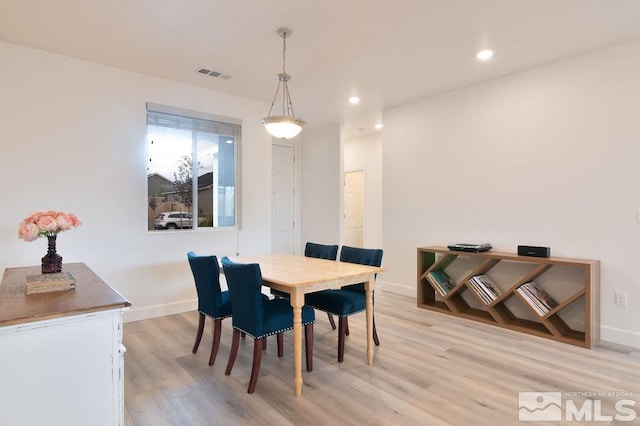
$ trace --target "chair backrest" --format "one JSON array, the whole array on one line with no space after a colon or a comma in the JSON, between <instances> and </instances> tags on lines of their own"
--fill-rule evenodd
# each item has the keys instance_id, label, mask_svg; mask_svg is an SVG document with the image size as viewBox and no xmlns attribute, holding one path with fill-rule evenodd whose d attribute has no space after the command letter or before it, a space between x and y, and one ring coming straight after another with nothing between
<instances>
[{"instance_id":1,"label":"chair backrest","mask_svg":"<svg viewBox=\"0 0 640 426\"><path fill-rule=\"evenodd\" d=\"M187 255L189 263L194 279L198 296L198 310L210 316L215 317L222 315L222 298L219 277L220 270L217 257L213 255L211 256L197 256L194 252L190 251Z\"/></svg>"},{"instance_id":2,"label":"chair backrest","mask_svg":"<svg viewBox=\"0 0 640 426\"><path fill-rule=\"evenodd\" d=\"M255 337L262 334L264 318L263 296L261 292L262 282L262 277L259 265L255 263L251 264L241 264L233 262L225 256L222 261L225 276L229 290L233 315L232 320L233 326Z\"/></svg>"},{"instance_id":3,"label":"chair backrest","mask_svg":"<svg viewBox=\"0 0 640 426\"><path fill-rule=\"evenodd\" d=\"M311 257L332 260L336 260L337 256L338 249L338 245L326 245L309 242L307 242L305 247L305 251L304 255L307 257Z\"/></svg>"},{"instance_id":4,"label":"chair backrest","mask_svg":"<svg viewBox=\"0 0 640 426\"><path fill-rule=\"evenodd\" d=\"M343 246L340 255L340 261L372 266L381 266L383 250L379 249L366 249L347 246ZM351 285L342 287L343 289L354 290L365 292L365 286L363 282L359 284Z\"/></svg>"}]
</instances>

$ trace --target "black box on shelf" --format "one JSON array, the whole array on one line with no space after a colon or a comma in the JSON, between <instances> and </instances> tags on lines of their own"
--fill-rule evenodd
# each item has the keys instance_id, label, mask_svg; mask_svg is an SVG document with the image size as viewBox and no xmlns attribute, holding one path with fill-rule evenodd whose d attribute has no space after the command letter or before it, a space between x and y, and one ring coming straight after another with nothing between
<instances>
[{"instance_id":1,"label":"black box on shelf","mask_svg":"<svg viewBox=\"0 0 640 426\"><path fill-rule=\"evenodd\" d=\"M521 256L525 256L538 257L546 258L550 257L550 247L529 246L523 245L518 245L517 250L517 254Z\"/></svg>"}]
</instances>

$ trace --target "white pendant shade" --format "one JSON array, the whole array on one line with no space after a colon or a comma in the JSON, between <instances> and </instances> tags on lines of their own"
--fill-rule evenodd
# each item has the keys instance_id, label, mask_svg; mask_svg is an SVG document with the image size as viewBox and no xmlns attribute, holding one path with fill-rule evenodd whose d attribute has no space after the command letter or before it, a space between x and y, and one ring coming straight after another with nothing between
<instances>
[{"instance_id":1,"label":"white pendant shade","mask_svg":"<svg viewBox=\"0 0 640 426\"><path fill-rule=\"evenodd\" d=\"M270 116L272 117L267 117L262 120L263 125L264 125L269 133L274 137L284 139L293 138L299 134L305 124L303 120L285 116Z\"/></svg>"}]
</instances>

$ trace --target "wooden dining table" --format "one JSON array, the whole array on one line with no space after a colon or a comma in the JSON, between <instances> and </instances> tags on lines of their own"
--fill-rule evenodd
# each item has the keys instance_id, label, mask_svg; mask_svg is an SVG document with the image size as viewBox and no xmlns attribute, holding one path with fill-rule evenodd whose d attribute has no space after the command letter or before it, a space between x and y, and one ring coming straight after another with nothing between
<instances>
[{"instance_id":1,"label":"wooden dining table","mask_svg":"<svg viewBox=\"0 0 640 426\"><path fill-rule=\"evenodd\" d=\"M305 300L305 294L328 289L337 289L346 285L364 283L366 292L366 337L367 345L366 352L367 362L370 366L373 362L373 293L376 274L385 271L382 267L363 265L315 258L289 254L274 253L251 256L236 256L231 260L241 263L256 263L260 265L264 285L289 294L293 313L294 373L294 381L295 395L299 397L302 393L302 310Z\"/></svg>"}]
</instances>

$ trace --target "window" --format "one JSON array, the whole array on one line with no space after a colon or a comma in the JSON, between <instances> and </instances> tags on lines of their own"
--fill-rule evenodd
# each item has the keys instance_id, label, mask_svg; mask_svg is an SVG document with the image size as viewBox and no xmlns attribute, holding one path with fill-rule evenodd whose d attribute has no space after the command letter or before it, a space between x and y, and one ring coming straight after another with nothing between
<instances>
[{"instance_id":1,"label":"window","mask_svg":"<svg viewBox=\"0 0 640 426\"><path fill-rule=\"evenodd\" d=\"M148 159L147 172L148 230L162 230L235 227L237 223L238 203L237 167L241 127L241 120L153 104L147 104L147 145Z\"/></svg>"}]
</instances>

